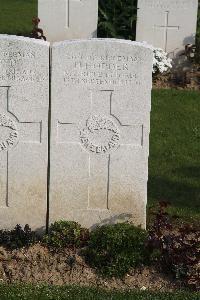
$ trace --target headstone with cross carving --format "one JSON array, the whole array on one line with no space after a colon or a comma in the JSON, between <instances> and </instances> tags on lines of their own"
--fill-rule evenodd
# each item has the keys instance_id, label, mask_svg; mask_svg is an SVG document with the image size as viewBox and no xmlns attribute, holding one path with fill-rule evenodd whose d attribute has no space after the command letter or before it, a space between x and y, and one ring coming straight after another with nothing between
<instances>
[{"instance_id":1,"label":"headstone with cross carving","mask_svg":"<svg viewBox=\"0 0 200 300\"><path fill-rule=\"evenodd\" d=\"M195 36L196 32L197 18L198 0L138 0L138 8L137 25L136 40L142 42L140 41L145 41L152 45L163 49L169 54L171 58L176 58L185 50L185 45L190 44L195 44Z\"/></svg>"},{"instance_id":2,"label":"headstone with cross carving","mask_svg":"<svg viewBox=\"0 0 200 300\"><path fill-rule=\"evenodd\" d=\"M132 220L136 225L146 226L146 213L148 166L151 97L152 73L152 51L142 44L128 41L107 39L103 40L94 39L89 41L69 41L54 44L52 50L52 115L51 138L51 168L50 191L50 222L60 219L75 220L88 227L121 221Z\"/></svg>"},{"instance_id":3,"label":"headstone with cross carving","mask_svg":"<svg viewBox=\"0 0 200 300\"><path fill-rule=\"evenodd\" d=\"M44 34L49 42L53 42L66 40L73 39L92 38L97 36L98 9L98 0L38 0L38 16L41 20L40 25L44 32Z\"/></svg>"},{"instance_id":4,"label":"headstone with cross carving","mask_svg":"<svg viewBox=\"0 0 200 300\"><path fill-rule=\"evenodd\" d=\"M49 77L48 73L49 67L49 43L21 37L0 35L0 228L12 228L17 224L23 225L28 224L34 229L40 230L45 226L47 191L48 129L48 119Z\"/></svg>"}]
</instances>

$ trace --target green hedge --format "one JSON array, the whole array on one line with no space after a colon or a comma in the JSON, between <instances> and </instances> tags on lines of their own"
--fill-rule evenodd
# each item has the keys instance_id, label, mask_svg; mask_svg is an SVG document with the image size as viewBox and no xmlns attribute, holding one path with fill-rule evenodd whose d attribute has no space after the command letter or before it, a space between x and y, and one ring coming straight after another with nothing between
<instances>
[{"instance_id":1,"label":"green hedge","mask_svg":"<svg viewBox=\"0 0 200 300\"><path fill-rule=\"evenodd\" d=\"M126 292L107 292L103 290L98 289L86 288L75 286L58 286L20 285L0 285L0 299L3 300L67 300L93 300L91 299L100 300L163 300L200 300L200 293L183 292L177 293L155 293L134 291Z\"/></svg>"},{"instance_id":2,"label":"green hedge","mask_svg":"<svg viewBox=\"0 0 200 300\"><path fill-rule=\"evenodd\" d=\"M122 38L131 40L135 40L136 29L137 9L137 0L99 0L99 16L98 35L99 37Z\"/></svg>"},{"instance_id":3,"label":"green hedge","mask_svg":"<svg viewBox=\"0 0 200 300\"><path fill-rule=\"evenodd\" d=\"M200 40L200 0L199 1L199 5L198 14L197 27L197 36Z\"/></svg>"},{"instance_id":4,"label":"green hedge","mask_svg":"<svg viewBox=\"0 0 200 300\"><path fill-rule=\"evenodd\" d=\"M199 1L199 8L198 13L197 28L197 32L196 39L197 51L196 60L199 64L200 62L200 0Z\"/></svg>"}]
</instances>

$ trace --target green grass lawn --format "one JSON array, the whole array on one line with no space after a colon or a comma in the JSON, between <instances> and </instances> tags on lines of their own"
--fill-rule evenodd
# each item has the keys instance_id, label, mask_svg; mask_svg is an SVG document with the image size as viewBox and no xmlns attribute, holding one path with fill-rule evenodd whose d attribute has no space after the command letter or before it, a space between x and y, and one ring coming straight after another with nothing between
<instances>
[{"instance_id":1,"label":"green grass lawn","mask_svg":"<svg viewBox=\"0 0 200 300\"><path fill-rule=\"evenodd\" d=\"M32 18L37 16L37 0L0 0L0 33L14 34L19 35L23 35L28 36L32 30Z\"/></svg>"},{"instance_id":2,"label":"green grass lawn","mask_svg":"<svg viewBox=\"0 0 200 300\"><path fill-rule=\"evenodd\" d=\"M93 300L91 299L100 300L200 300L200 293L183 292L170 294L171 293L159 293L139 292L135 291L129 292L106 292L106 291L89 288L82 288L74 286L64 286L60 287L52 286L41 286L19 285L0 285L0 300L45 300L49 299L54 300Z\"/></svg>"},{"instance_id":3,"label":"green grass lawn","mask_svg":"<svg viewBox=\"0 0 200 300\"><path fill-rule=\"evenodd\" d=\"M172 206L172 212L186 218L192 217L196 219L200 217L200 92L168 90L153 90L151 121L150 150L149 167L148 201L150 205L160 200L166 200L171 202Z\"/></svg>"}]
</instances>

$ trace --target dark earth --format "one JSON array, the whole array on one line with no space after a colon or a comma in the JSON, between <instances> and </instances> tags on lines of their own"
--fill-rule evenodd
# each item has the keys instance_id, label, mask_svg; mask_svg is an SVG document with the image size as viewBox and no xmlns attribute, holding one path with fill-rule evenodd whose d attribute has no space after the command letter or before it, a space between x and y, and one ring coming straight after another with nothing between
<instances>
[{"instance_id":1,"label":"dark earth","mask_svg":"<svg viewBox=\"0 0 200 300\"><path fill-rule=\"evenodd\" d=\"M58 285L69 284L78 284L82 286L89 286L120 290L129 289L136 289L134 288L163 291L172 291L179 288L178 284L174 282L171 278L164 275L153 267L148 268L144 267L140 269L134 269L126 275L124 279L118 279L114 278L109 280L98 276L93 269L92 269L84 262L83 258L74 251L66 249L59 253L53 253L39 243L31 247L18 250L7 251L2 247L0 247L0 281L4 283L17 283L21 282L41 284L42 283Z\"/></svg>"}]
</instances>

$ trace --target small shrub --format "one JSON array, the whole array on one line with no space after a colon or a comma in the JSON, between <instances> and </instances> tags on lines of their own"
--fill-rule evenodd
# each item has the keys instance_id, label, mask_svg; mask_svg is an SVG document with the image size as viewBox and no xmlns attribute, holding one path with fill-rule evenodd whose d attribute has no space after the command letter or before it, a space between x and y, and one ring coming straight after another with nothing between
<instances>
[{"instance_id":1,"label":"small shrub","mask_svg":"<svg viewBox=\"0 0 200 300\"><path fill-rule=\"evenodd\" d=\"M99 273L108 277L112 276L121 277L127 273L131 267L134 267L144 262L146 258L145 242L147 238L147 233L143 230L132 225L128 223L122 223L114 225L106 225L97 228L93 231L91 233L89 244L87 250L85 251L86 261L93 267L97 269Z\"/></svg>"},{"instance_id":2,"label":"small shrub","mask_svg":"<svg viewBox=\"0 0 200 300\"><path fill-rule=\"evenodd\" d=\"M49 232L44 238L44 241L49 247L61 249L61 248L65 248L82 247L86 245L89 238L89 233L88 229L82 228L81 225L75 222L71 221L58 221L50 225Z\"/></svg>"},{"instance_id":3,"label":"small shrub","mask_svg":"<svg viewBox=\"0 0 200 300\"><path fill-rule=\"evenodd\" d=\"M20 225L16 225L16 227L12 230L11 231L5 230L0 230L0 245L8 249L15 249L27 246L29 246L37 242L39 238L38 237L35 232L33 232L29 226L30 225L25 225L24 230Z\"/></svg>"}]
</instances>

